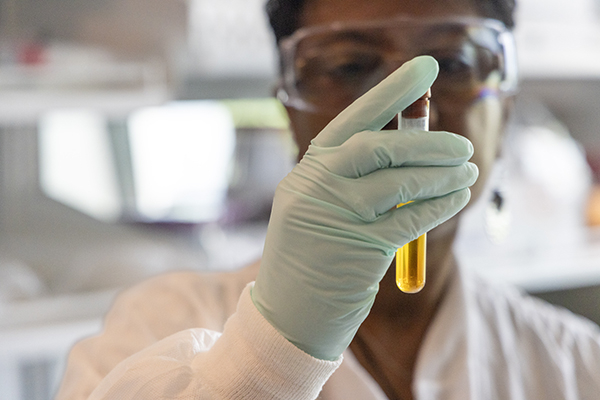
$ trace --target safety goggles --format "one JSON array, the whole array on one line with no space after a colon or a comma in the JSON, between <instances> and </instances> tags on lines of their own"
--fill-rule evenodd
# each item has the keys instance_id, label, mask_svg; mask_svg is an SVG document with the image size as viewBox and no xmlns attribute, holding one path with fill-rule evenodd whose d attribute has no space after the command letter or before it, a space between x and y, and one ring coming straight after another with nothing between
<instances>
[{"instance_id":1,"label":"safety goggles","mask_svg":"<svg viewBox=\"0 0 600 400\"><path fill-rule=\"evenodd\" d=\"M397 18L380 21L337 23L324 26L302 28L280 42L282 77L278 91L278 97L284 104L298 109L316 112L340 111L382 80L403 63L419 55L430 55L437 59L440 67L439 75L432 89L433 97L440 101L458 101L493 94L512 94L517 88L516 55L513 36L500 21L488 19L464 17L429 19L402 16Z\"/></svg>"}]
</instances>

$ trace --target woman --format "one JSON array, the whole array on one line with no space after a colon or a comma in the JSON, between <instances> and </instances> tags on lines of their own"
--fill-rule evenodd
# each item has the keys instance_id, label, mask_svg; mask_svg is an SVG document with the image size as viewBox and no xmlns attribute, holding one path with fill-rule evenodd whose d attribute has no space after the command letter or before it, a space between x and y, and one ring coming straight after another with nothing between
<instances>
[{"instance_id":1,"label":"woman","mask_svg":"<svg viewBox=\"0 0 600 400\"><path fill-rule=\"evenodd\" d=\"M511 2L458 0L423 2L416 0L272 0L268 7L283 59L280 97L286 105L300 152L299 164L277 189L262 262L236 273L209 275L186 273L158 277L122 294L107 317L104 333L74 347L58 399L111 398L312 399L466 399L593 398L600 387L600 334L593 324L507 289L499 289L460 272L451 251L459 217L449 219L470 201L479 197L498 150L514 84L508 27L513 26ZM427 284L419 294L405 295L397 289L391 264L395 249L438 225L428 236ZM397 131L395 115L425 92L433 83L431 132ZM393 205L413 200L397 210ZM388 78L363 95L390 73Z\"/></svg>"}]
</instances>

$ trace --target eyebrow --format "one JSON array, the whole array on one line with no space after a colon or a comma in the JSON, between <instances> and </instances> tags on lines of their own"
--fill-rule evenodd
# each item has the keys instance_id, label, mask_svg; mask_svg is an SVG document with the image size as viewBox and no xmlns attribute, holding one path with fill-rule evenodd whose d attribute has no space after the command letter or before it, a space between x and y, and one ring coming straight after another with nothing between
<instances>
[{"instance_id":1,"label":"eyebrow","mask_svg":"<svg viewBox=\"0 0 600 400\"><path fill-rule=\"evenodd\" d=\"M321 37L316 43L322 44L326 44L335 43L342 41L348 41L359 42L367 44L379 45L386 42L381 35L377 35L372 33L361 32L360 30L341 30L331 32L327 35L320 35L324 37Z\"/></svg>"}]
</instances>

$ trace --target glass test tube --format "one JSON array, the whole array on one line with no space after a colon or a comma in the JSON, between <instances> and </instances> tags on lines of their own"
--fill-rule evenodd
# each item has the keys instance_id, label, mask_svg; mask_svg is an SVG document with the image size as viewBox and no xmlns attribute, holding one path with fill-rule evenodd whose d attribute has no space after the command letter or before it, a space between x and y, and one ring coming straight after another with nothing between
<instances>
[{"instance_id":1,"label":"glass test tube","mask_svg":"<svg viewBox=\"0 0 600 400\"><path fill-rule=\"evenodd\" d=\"M417 293L424 287L426 278L426 233L398 249L396 255L396 283L400 290L406 293ZM425 131L429 131L429 100L431 96L431 89L428 92L405 109L401 114L399 120L400 129L417 129ZM397 205L400 207L407 203Z\"/></svg>"}]
</instances>

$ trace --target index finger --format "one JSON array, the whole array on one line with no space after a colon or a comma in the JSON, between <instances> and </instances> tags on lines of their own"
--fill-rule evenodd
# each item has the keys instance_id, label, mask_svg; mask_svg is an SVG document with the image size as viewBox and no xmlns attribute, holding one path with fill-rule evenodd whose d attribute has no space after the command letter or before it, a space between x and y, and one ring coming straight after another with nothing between
<instances>
[{"instance_id":1,"label":"index finger","mask_svg":"<svg viewBox=\"0 0 600 400\"><path fill-rule=\"evenodd\" d=\"M374 131L380 130L400 112L426 93L436 79L439 69L437 61L432 56L419 56L407 62L341 112L338 116L329 123L313 141L317 146L328 147L336 146L343 143L354 134L365 130Z\"/></svg>"}]
</instances>

